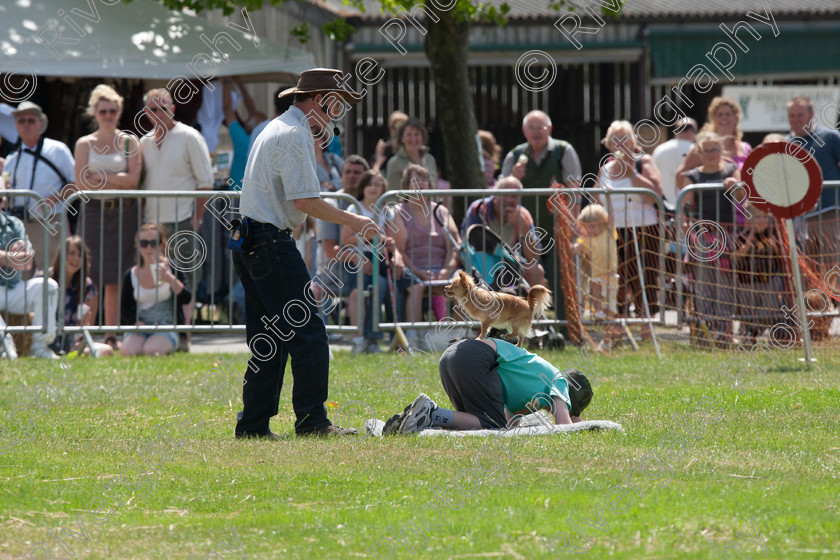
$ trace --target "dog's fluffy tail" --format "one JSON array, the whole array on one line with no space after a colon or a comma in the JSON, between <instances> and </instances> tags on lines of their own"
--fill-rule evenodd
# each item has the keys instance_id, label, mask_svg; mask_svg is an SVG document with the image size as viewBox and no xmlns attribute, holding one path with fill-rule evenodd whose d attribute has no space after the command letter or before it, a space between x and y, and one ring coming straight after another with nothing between
<instances>
[{"instance_id":1,"label":"dog's fluffy tail","mask_svg":"<svg viewBox=\"0 0 840 560\"><path fill-rule=\"evenodd\" d=\"M552 301L551 293L545 286L537 285L530 288L527 298L528 304L531 311L532 318L539 318L550 305L551 307Z\"/></svg>"}]
</instances>

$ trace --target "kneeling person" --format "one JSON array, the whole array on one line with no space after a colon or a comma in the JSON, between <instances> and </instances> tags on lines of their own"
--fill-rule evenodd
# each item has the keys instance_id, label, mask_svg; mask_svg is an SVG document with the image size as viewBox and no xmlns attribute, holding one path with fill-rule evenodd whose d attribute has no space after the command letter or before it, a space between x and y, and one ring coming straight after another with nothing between
<instances>
[{"instance_id":1,"label":"kneeling person","mask_svg":"<svg viewBox=\"0 0 840 560\"><path fill-rule=\"evenodd\" d=\"M590 404L593 394L589 380L578 370L561 371L539 356L505 341L492 339L462 340L449 347L440 358L439 368L442 384L455 410L442 409L430 398L423 393L402 413L392 416L386 423L383 434L411 433L434 427L457 430L500 429L518 424L518 417L549 406L553 409L555 424L567 424L580 421L580 414ZM547 396L553 403L545 402Z\"/></svg>"}]
</instances>

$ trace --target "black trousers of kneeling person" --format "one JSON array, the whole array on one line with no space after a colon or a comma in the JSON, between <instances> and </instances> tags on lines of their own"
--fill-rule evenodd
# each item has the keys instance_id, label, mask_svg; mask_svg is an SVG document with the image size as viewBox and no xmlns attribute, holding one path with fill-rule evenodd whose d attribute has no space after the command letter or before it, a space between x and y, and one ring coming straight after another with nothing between
<instances>
[{"instance_id":1,"label":"black trousers of kneeling person","mask_svg":"<svg viewBox=\"0 0 840 560\"><path fill-rule=\"evenodd\" d=\"M445 350L439 361L439 371L442 384L455 410L471 414L479 418L482 427L486 429L502 429L506 426L501 379L498 372L497 354L491 346L478 340L469 339L457 342Z\"/></svg>"}]
</instances>

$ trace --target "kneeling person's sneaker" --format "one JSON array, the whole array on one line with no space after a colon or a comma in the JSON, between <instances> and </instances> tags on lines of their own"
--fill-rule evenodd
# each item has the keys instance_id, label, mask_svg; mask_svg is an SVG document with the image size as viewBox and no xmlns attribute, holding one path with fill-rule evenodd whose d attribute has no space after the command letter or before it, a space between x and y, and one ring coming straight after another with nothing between
<instances>
[{"instance_id":1,"label":"kneeling person's sneaker","mask_svg":"<svg viewBox=\"0 0 840 560\"><path fill-rule=\"evenodd\" d=\"M402 414L403 418L401 419L398 431L401 434L406 434L418 432L426 428L431 427L432 421L432 413L438 406L432 399L422 392Z\"/></svg>"},{"instance_id":2,"label":"kneeling person's sneaker","mask_svg":"<svg viewBox=\"0 0 840 560\"><path fill-rule=\"evenodd\" d=\"M402 422L406 416L412 405L408 404L402 413L393 414L385 423L382 434L383 436L399 434L399 429Z\"/></svg>"}]
</instances>

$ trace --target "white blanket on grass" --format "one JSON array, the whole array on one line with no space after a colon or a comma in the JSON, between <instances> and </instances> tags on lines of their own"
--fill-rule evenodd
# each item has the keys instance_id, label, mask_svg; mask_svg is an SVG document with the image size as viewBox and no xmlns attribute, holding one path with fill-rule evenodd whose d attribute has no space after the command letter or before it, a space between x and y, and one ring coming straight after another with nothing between
<instances>
[{"instance_id":1,"label":"white blanket on grass","mask_svg":"<svg viewBox=\"0 0 840 560\"><path fill-rule=\"evenodd\" d=\"M422 430L418 435L422 437L435 437L440 436L449 437L483 436L514 437L561 434L566 433L574 433L586 431L614 430L624 433L623 427L616 422L605 420L591 420L565 425L554 425L548 417L544 415L544 420L537 418L534 413L523 418L520 425L514 428L498 430L483 429L479 430L448 430L436 428ZM372 435L381 437L385 423L380 420L370 419L366 425L366 430Z\"/></svg>"},{"instance_id":2,"label":"white blanket on grass","mask_svg":"<svg viewBox=\"0 0 840 560\"><path fill-rule=\"evenodd\" d=\"M443 436L454 437L477 436L515 437L559 434L564 433L573 433L587 431L614 430L625 432L620 424L611 421L601 420L591 420L565 425L541 425L523 426L502 430L491 430L487 429L477 430L460 430L426 429L417 434L421 437Z\"/></svg>"}]
</instances>

